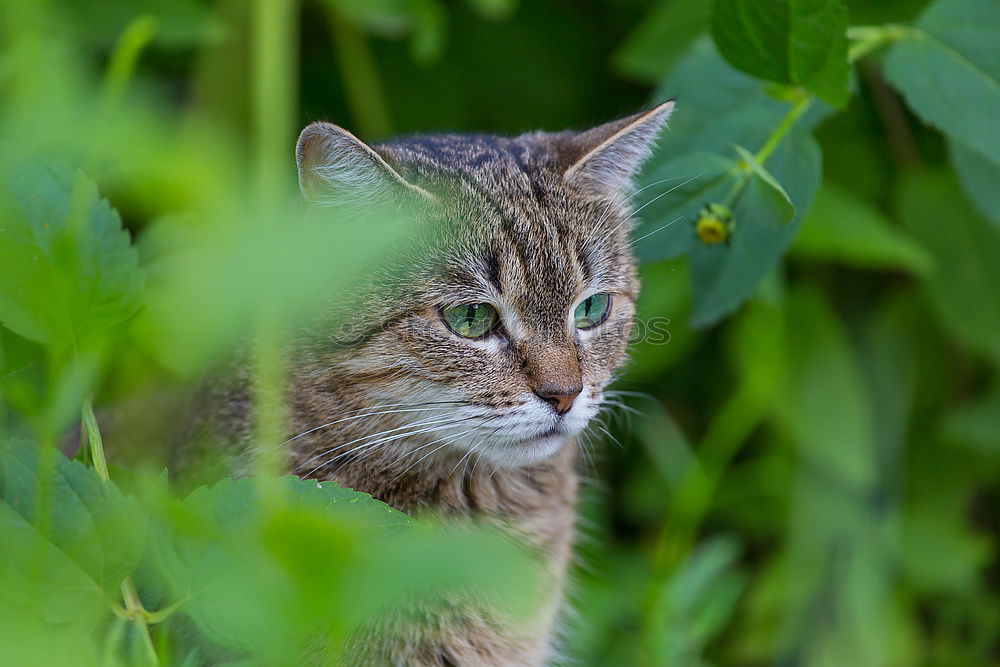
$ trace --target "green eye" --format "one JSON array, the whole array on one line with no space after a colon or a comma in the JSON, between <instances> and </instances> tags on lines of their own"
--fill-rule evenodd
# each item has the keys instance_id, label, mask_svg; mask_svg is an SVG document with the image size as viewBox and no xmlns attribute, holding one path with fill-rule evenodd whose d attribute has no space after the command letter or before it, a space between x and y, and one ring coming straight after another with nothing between
<instances>
[{"instance_id":1,"label":"green eye","mask_svg":"<svg viewBox=\"0 0 1000 667\"><path fill-rule=\"evenodd\" d=\"M484 337L493 329L499 318L498 312L492 305L484 303L474 303L461 305L443 310L442 317L452 331L461 336L474 339Z\"/></svg>"},{"instance_id":2,"label":"green eye","mask_svg":"<svg viewBox=\"0 0 1000 667\"><path fill-rule=\"evenodd\" d=\"M591 296L586 299L577 306L574 313L575 326L579 329L585 330L595 327L605 320L610 310L611 296L606 293L599 293Z\"/></svg>"}]
</instances>

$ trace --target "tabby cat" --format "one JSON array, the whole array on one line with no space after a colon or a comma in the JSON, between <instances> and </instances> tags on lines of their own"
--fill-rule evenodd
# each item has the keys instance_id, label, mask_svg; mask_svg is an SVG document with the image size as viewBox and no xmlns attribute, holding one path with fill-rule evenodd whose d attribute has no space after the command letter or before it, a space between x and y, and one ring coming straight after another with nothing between
<instances>
[{"instance_id":1,"label":"tabby cat","mask_svg":"<svg viewBox=\"0 0 1000 667\"><path fill-rule=\"evenodd\" d=\"M370 146L336 125L318 121L305 128L296 144L299 181L306 199L319 208L347 202L398 201L433 238L357 302L348 343L312 346L296 359L288 395L291 406L290 470L303 477L330 481L361 490L407 513L431 510L450 516L486 518L517 532L544 556L548 586L538 616L512 626L468 610L445 613L423 630L378 631L356 638L349 664L436 665L543 665L555 658L554 630L571 555L575 521L577 438L602 405L605 388L623 361L639 286L630 245L632 180L673 110L672 100L649 110L581 132L531 133L512 138L463 134L415 136Z\"/></svg>"}]
</instances>

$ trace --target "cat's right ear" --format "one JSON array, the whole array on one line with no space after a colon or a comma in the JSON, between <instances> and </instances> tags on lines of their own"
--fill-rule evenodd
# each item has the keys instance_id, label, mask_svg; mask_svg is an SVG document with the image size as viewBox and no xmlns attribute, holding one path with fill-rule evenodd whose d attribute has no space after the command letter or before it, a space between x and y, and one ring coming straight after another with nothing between
<instances>
[{"instance_id":1,"label":"cat's right ear","mask_svg":"<svg viewBox=\"0 0 1000 667\"><path fill-rule=\"evenodd\" d=\"M300 188L307 201L318 205L357 204L404 195L412 195L433 200L434 196L422 188L408 182L374 149L343 128L327 122L313 122L300 133L296 148L296 156Z\"/></svg>"}]
</instances>

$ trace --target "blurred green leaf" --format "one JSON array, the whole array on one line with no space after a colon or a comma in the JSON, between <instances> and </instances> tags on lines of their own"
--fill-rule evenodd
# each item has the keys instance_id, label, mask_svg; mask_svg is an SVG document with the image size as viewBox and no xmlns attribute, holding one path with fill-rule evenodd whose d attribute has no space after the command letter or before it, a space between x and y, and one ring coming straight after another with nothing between
<instances>
[{"instance_id":1,"label":"blurred green leaf","mask_svg":"<svg viewBox=\"0 0 1000 667\"><path fill-rule=\"evenodd\" d=\"M616 69L627 76L643 81L655 83L668 73L677 59L708 26L709 2L688 2L673 0L660 0L641 20L614 54L613 63Z\"/></svg>"},{"instance_id":2,"label":"blurred green leaf","mask_svg":"<svg viewBox=\"0 0 1000 667\"><path fill-rule=\"evenodd\" d=\"M407 517L365 494L323 483L284 476L269 490L256 479L227 480L199 489L180 502L169 504L162 519L155 524L153 557L157 571L166 581L173 597L207 637L218 644L285 661L298 659L308 644L335 653L347 634L394 603L397 614L406 607L404 601L416 595L427 601L440 594L459 591L489 596L503 612L512 607L526 614L535 577L534 560L507 538L484 531L445 530L415 525Z\"/></svg>"},{"instance_id":3,"label":"blurred green leaf","mask_svg":"<svg viewBox=\"0 0 1000 667\"><path fill-rule=\"evenodd\" d=\"M906 30L885 59L885 76L900 91L915 114L966 147L979 152L996 163L1000 163L1000 130L996 121L1000 114L1000 41L996 38L1000 29L1000 4L992 0L935 0L919 18L915 28Z\"/></svg>"},{"instance_id":4,"label":"blurred green leaf","mask_svg":"<svg viewBox=\"0 0 1000 667\"><path fill-rule=\"evenodd\" d=\"M991 456L1000 456L1000 389L995 388L992 392L979 397L973 402L955 409L946 416L943 422L943 431L948 439L960 442Z\"/></svg>"},{"instance_id":5,"label":"blurred green leaf","mask_svg":"<svg viewBox=\"0 0 1000 667\"><path fill-rule=\"evenodd\" d=\"M655 377L683 358L698 340L698 333L683 325L689 318L691 303L691 290L689 274L684 261L666 262L644 262L639 268L642 286L636 306L637 317L632 336L633 343L630 348L631 361L625 369L627 381L632 382Z\"/></svg>"},{"instance_id":6,"label":"blurred green leaf","mask_svg":"<svg viewBox=\"0 0 1000 667\"><path fill-rule=\"evenodd\" d=\"M490 19L497 20L509 18L517 9L520 0L467 0L467 3L480 14L485 17Z\"/></svg>"},{"instance_id":7,"label":"blurred green leaf","mask_svg":"<svg viewBox=\"0 0 1000 667\"><path fill-rule=\"evenodd\" d=\"M1000 227L1000 190L996 187L1000 180L1000 162L989 159L979 152L969 148L956 141L950 141L949 144L952 160L964 190L983 215L996 226Z\"/></svg>"},{"instance_id":8,"label":"blurred green leaf","mask_svg":"<svg viewBox=\"0 0 1000 667\"><path fill-rule=\"evenodd\" d=\"M924 283L932 304L945 327L968 345L990 356L995 362L1000 363L1000 272L996 271L996 258L1000 256L1000 229L987 223L963 196L953 178L938 172L919 172L906 175L895 198L898 215L912 235L932 254L936 270L932 278Z\"/></svg>"},{"instance_id":9,"label":"blurred green leaf","mask_svg":"<svg viewBox=\"0 0 1000 667\"><path fill-rule=\"evenodd\" d=\"M7 440L0 444L0 546L0 599L23 605L47 621L95 624L120 597L119 586L139 563L145 544L147 525L136 501L121 494L112 483L102 481L94 470L67 459L56 450L40 452L34 444L25 440Z\"/></svg>"},{"instance_id":10,"label":"blurred green leaf","mask_svg":"<svg viewBox=\"0 0 1000 667\"><path fill-rule=\"evenodd\" d=\"M0 275L0 322L23 336L39 341L75 348L89 337L125 320L136 312L142 279L137 267L137 256L116 212L100 197L94 184L81 174L65 166L30 158L17 160L7 151L0 159L0 209L3 221L0 230L0 262L5 268Z\"/></svg>"},{"instance_id":11,"label":"blurred green leaf","mask_svg":"<svg viewBox=\"0 0 1000 667\"><path fill-rule=\"evenodd\" d=\"M847 12L840 0L788 0L783 2L751 0L714 0L712 5L711 32L720 53L735 67L757 77L785 84L799 85L813 91L823 100L837 107L843 106L848 99Z\"/></svg>"},{"instance_id":12,"label":"blurred green leaf","mask_svg":"<svg viewBox=\"0 0 1000 667\"><path fill-rule=\"evenodd\" d=\"M83 42L102 47L112 46L132 21L141 16L149 16L155 20L156 28L152 43L171 48L188 48L219 40L226 34L224 26L214 19L206 5L196 0L110 0L88 0L85 4L71 0L59 0L53 4L58 6L58 13L63 24L75 33L75 37Z\"/></svg>"},{"instance_id":13,"label":"blurred green leaf","mask_svg":"<svg viewBox=\"0 0 1000 667\"><path fill-rule=\"evenodd\" d=\"M819 190L815 201L790 249L791 256L808 259L832 260L863 268L900 269L924 276L930 273L932 265L931 255L907 235L899 230L874 207L837 186L826 184Z\"/></svg>"},{"instance_id":14,"label":"blurred green leaf","mask_svg":"<svg viewBox=\"0 0 1000 667\"><path fill-rule=\"evenodd\" d=\"M694 550L668 582L659 597L658 606L654 611L653 636L649 645L653 653L648 659L650 664L663 665L690 665L701 664L705 646L730 620L738 600L745 586L746 578L737 568L741 550L738 541L730 537L717 537L707 540Z\"/></svg>"},{"instance_id":15,"label":"blurred green leaf","mask_svg":"<svg viewBox=\"0 0 1000 667\"><path fill-rule=\"evenodd\" d=\"M799 449L800 455L810 468L823 471L823 475L856 489L866 488L874 481L872 415L867 391L845 331L825 300L816 291L804 290L796 294L787 326L794 335L789 338L790 350L788 381L783 399L777 402L775 408Z\"/></svg>"}]
</instances>

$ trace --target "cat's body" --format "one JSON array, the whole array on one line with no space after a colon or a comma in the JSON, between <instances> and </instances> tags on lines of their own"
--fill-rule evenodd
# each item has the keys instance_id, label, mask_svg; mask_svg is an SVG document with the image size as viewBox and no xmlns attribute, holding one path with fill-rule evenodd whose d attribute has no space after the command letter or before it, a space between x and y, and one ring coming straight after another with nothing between
<instances>
[{"instance_id":1,"label":"cat's body","mask_svg":"<svg viewBox=\"0 0 1000 667\"><path fill-rule=\"evenodd\" d=\"M571 557L575 518L577 437L600 407L604 388L624 358L638 287L629 240L631 179L673 108L671 104L581 133L533 134L510 139L470 135L420 137L369 147L335 125L313 123L300 136L297 154L303 193L318 206L381 199L400 200L429 231L404 262L354 295L349 345L313 343L296 352L288 389L290 470L303 477L329 480L368 493L407 513L431 512L493 521L516 533L541 554L548 574L538 615L512 625L471 610L454 609L423 629L394 628L359 635L350 647L349 664L450 665L542 665L553 657L553 632ZM215 398L221 425L242 441L249 433L246 390Z\"/></svg>"}]
</instances>

